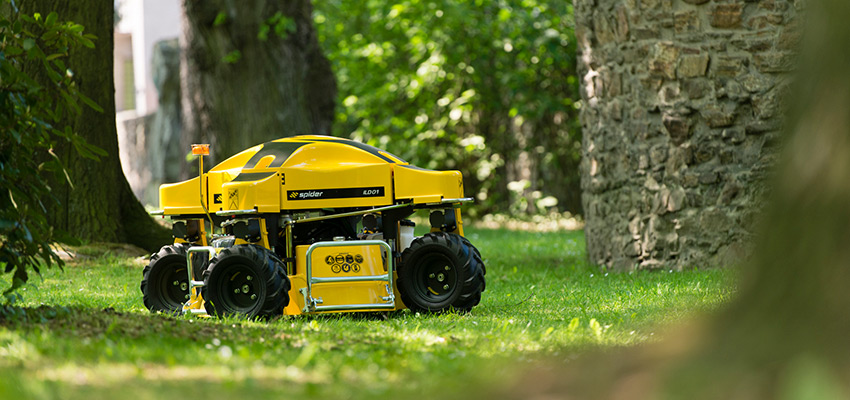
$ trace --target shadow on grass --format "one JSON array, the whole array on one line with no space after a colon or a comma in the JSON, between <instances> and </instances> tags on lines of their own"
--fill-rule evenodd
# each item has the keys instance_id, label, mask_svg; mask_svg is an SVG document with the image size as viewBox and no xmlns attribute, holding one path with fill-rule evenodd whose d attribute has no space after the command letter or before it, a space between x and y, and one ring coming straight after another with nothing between
<instances>
[{"instance_id":1,"label":"shadow on grass","mask_svg":"<svg viewBox=\"0 0 850 400\"><path fill-rule=\"evenodd\" d=\"M112 308L99 309L74 306L67 307L57 306L21 307L5 306L0 311L0 326L15 330L49 330L61 335L82 338L89 338L109 336L120 337L132 340L145 337L166 337L183 338L195 341L218 339L243 339L246 335L246 329L258 334L267 332L269 337L274 337L274 331L261 325L253 326L244 326L239 320L229 324L213 324L194 319L164 314L145 314L117 311Z\"/></svg>"}]
</instances>

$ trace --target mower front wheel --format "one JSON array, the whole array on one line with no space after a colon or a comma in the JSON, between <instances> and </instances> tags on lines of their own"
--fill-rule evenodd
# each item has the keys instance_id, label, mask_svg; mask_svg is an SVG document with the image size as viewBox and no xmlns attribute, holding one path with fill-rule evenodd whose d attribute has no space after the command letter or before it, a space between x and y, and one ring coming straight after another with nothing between
<instances>
[{"instance_id":1,"label":"mower front wheel","mask_svg":"<svg viewBox=\"0 0 850 400\"><path fill-rule=\"evenodd\" d=\"M206 310L208 314L218 316L241 315L248 318L261 317L269 317L281 314L284 308L289 302L290 281L286 275L283 262L272 252L262 247L254 245L237 245L224 249L211 260L209 266L204 272L205 285L202 290Z\"/></svg>"},{"instance_id":2,"label":"mower front wheel","mask_svg":"<svg viewBox=\"0 0 850 400\"><path fill-rule=\"evenodd\" d=\"M413 311L439 312L451 309L462 311L468 311L480 302L481 294L485 286L484 273L484 265L479 253L471 243L460 236L452 233L437 232L427 234L421 238L416 239L402 254L402 263L398 270L398 286L404 304Z\"/></svg>"},{"instance_id":3,"label":"mower front wheel","mask_svg":"<svg viewBox=\"0 0 850 400\"><path fill-rule=\"evenodd\" d=\"M185 243L164 246L156 253L150 257L150 262L144 269L140 288L143 294L144 306L153 312L178 313L182 311L182 306L189 298L187 266L187 251L192 245ZM195 276L200 276L204 261L200 257L192 261L195 269Z\"/></svg>"}]
</instances>

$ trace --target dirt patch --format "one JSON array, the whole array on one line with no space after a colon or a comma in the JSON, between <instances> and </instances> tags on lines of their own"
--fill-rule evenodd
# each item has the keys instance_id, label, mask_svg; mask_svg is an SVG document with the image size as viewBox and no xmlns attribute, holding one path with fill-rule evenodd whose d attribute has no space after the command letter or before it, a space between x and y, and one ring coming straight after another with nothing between
<instances>
[{"instance_id":1,"label":"dirt patch","mask_svg":"<svg viewBox=\"0 0 850 400\"><path fill-rule=\"evenodd\" d=\"M97 258L108 257L142 259L146 262L149 255L145 250L131 244L97 242L79 246L55 245L52 249L67 263L74 263Z\"/></svg>"}]
</instances>

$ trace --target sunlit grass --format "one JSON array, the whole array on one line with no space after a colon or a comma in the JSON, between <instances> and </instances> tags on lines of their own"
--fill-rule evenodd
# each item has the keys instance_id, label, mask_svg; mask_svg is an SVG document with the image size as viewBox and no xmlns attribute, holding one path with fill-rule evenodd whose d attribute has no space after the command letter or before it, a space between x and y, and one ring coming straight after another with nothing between
<instances>
[{"instance_id":1,"label":"sunlit grass","mask_svg":"<svg viewBox=\"0 0 850 400\"><path fill-rule=\"evenodd\" d=\"M468 314L419 315L408 312L370 315L345 314L314 317L285 317L269 321L222 320L152 315L143 308L139 286L142 265L129 258L114 255L88 259L36 277L22 290L21 315L10 315L0 322L0 396L7 398L114 398L121 392L136 398L172 398L177 396L290 398L461 397L472 387L501 387L515 382L518 371L544 357L569 357L589 347L630 346L654 340L660 327L721 306L732 296L732 271L641 272L614 274L586 264L582 232L537 233L496 230L468 230L468 237L480 250L487 266L487 287L481 304Z\"/></svg>"}]
</instances>

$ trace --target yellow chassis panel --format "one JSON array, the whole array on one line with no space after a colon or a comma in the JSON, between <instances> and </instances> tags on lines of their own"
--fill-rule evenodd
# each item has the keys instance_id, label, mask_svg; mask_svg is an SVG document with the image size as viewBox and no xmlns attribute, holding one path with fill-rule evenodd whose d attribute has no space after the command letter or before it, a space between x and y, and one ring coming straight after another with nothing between
<instances>
[{"instance_id":1,"label":"yellow chassis panel","mask_svg":"<svg viewBox=\"0 0 850 400\"><path fill-rule=\"evenodd\" d=\"M317 278L364 277L383 275L387 273L383 259L382 249L375 245L347 245L336 247L319 247L311 254L312 264L312 277ZM381 303L383 298L388 296L388 281L364 281L362 282L336 282L316 283L312 285L312 297L322 300L321 306L342 306L352 304L362 304ZM394 284L390 289L394 295L394 305L392 309L382 308L367 308L344 310L305 312L305 293L307 286L307 252L310 245L296 246L296 274L289 276L292 286L289 292L290 303L284 310L284 315L292 315L360 311L391 311L406 308L401 301Z\"/></svg>"}]
</instances>

